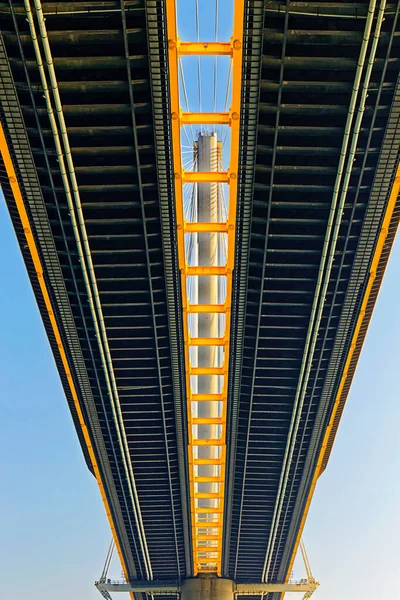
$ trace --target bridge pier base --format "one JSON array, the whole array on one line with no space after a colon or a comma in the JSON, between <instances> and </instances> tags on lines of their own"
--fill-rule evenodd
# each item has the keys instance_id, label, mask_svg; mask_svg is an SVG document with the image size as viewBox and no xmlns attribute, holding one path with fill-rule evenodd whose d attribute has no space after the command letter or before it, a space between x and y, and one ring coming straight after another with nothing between
<instances>
[{"instance_id":1,"label":"bridge pier base","mask_svg":"<svg viewBox=\"0 0 400 600\"><path fill-rule=\"evenodd\" d=\"M209 576L211 577L200 577L184 580L182 584L181 593L181 600L233 600L234 594L234 582L230 580Z\"/></svg>"}]
</instances>

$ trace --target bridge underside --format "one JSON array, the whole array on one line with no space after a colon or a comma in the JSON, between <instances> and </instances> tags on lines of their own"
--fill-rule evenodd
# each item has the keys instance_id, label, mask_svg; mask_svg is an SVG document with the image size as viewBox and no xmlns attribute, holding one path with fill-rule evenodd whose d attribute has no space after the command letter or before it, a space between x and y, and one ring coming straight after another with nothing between
<instances>
[{"instance_id":1,"label":"bridge underside","mask_svg":"<svg viewBox=\"0 0 400 600\"><path fill-rule=\"evenodd\" d=\"M319 10L332 16L317 16L317 5L291 2L286 13L286 3L252 2L248 3L245 36L243 123L248 123L242 134L242 189L238 223L236 283L233 314L234 341L229 405L231 409L231 477L228 481L227 510L231 511L231 530L226 532L225 568L229 576L239 581L247 578L260 579L269 546L269 581L283 581L287 575L329 420L335 405L336 415L320 470L325 468L379 286L374 286L359 336L354 336L361 305L368 285L370 270L399 162L399 41L396 5L388 6L368 92L368 96L346 198L316 344L302 409L275 540L271 545L271 526L302 363L306 359L305 346L339 159L368 3L341 5L330 2L318 2ZM378 271L380 278L399 218L397 205ZM352 343L357 345L350 364L344 368Z\"/></svg>"},{"instance_id":2,"label":"bridge underside","mask_svg":"<svg viewBox=\"0 0 400 600\"><path fill-rule=\"evenodd\" d=\"M128 579L177 579L192 575L187 459L187 429L182 321L173 193L165 0L102 2L42 2L78 185L84 223L98 290L98 301L90 302L85 272L72 222L24 3L0 2L0 117L17 183L10 183L10 169L2 147L1 184L87 462L99 481L116 535ZM282 582L287 578L317 476L326 465L397 227L400 212L397 200L400 129L400 38L397 24L398 4L387 4L345 203L341 217L331 271L325 270L327 289L313 353L306 344L349 106L369 3L291 3L250 1L245 2L245 16L236 256L233 285L223 568L224 575L238 582L261 581L267 564L267 581ZM43 271L40 279L15 189L19 189ZM279 496L288 440L294 447L283 495ZM302 402L295 412L300 376L304 365L310 365ZM292 414L299 420L297 431L291 436ZM48 293L52 311L46 303L44 288Z\"/></svg>"}]
</instances>

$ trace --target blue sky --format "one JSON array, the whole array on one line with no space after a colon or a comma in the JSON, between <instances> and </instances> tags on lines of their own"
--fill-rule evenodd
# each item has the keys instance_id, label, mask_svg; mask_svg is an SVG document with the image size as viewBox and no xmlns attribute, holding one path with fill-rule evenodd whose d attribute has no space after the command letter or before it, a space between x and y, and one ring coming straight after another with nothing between
<instances>
[{"instance_id":1,"label":"blue sky","mask_svg":"<svg viewBox=\"0 0 400 600\"><path fill-rule=\"evenodd\" d=\"M2 250L0 257L0 375L2 383L2 430L0 438L0 468L3 493L0 497L2 595L7 600L71 600L95 600L101 597L92 584L101 572L110 539L109 528L95 480L86 468L43 327L4 202L0 196L0 235ZM400 382L397 376L400 362L400 314L398 310L400 255L400 245L396 242L328 468L318 484L306 527L304 537L315 577L321 581L321 588L315 595L316 600L358 599L369 600L398 600L397 585L394 574L398 571L400 526L399 509L400 503L398 425L400 421ZM215 0L201 1L200 39L213 39ZM195 39L193 2L186 5L179 21L181 39ZM220 39L229 39L232 25L230 0L220 1ZM192 110L196 110L196 69L187 68L187 79ZM300 564L294 572L299 578L305 574ZM114 564L113 574L118 578L120 571L119 564ZM222 99L225 87L221 75L219 87ZM209 102L208 84L204 83L203 93ZM212 110L212 106L203 106L203 110Z\"/></svg>"}]
</instances>

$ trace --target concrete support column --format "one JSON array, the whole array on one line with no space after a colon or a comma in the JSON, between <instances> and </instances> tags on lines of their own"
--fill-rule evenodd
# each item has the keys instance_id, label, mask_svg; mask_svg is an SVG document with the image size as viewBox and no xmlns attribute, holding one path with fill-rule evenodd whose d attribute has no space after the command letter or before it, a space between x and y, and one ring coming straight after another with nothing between
<instances>
[{"instance_id":1,"label":"concrete support column","mask_svg":"<svg viewBox=\"0 0 400 600\"><path fill-rule=\"evenodd\" d=\"M198 187L198 222L218 222L218 183L200 183ZM218 171L218 149L217 134L200 134L198 138L198 170L207 172ZM198 265L203 266L218 266L218 233L203 232L198 234ZM198 303L203 304L218 304L218 276L213 276L198 277ZM218 337L218 314L214 313L198 314L198 336L207 338ZM197 358L199 367L213 367L218 366L218 348L214 346L198 347ZM212 374L211 376L199 376L197 384L199 394L215 394L219 392L218 377ZM198 417L213 418L218 417L218 406L216 402L201 402L198 406ZM218 426L214 425L198 425L198 437L202 439L217 439ZM216 458L217 446L205 446L198 449L198 458ZM216 466L199 466L198 471L199 476L216 476ZM199 484L199 491L208 492L217 492L216 484L208 483ZM217 504L212 500L199 500L199 507L212 507Z\"/></svg>"},{"instance_id":2,"label":"concrete support column","mask_svg":"<svg viewBox=\"0 0 400 600\"><path fill-rule=\"evenodd\" d=\"M212 577L197 577L199 578L188 579L183 582L181 590L181 600L233 600L234 596L234 584L231 580Z\"/></svg>"}]
</instances>

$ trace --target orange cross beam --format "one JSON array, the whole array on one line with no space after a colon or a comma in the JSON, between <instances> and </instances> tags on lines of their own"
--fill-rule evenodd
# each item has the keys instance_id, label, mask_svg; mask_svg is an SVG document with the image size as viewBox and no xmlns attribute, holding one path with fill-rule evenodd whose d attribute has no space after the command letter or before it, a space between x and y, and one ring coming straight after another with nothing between
<instances>
[{"instance_id":1,"label":"orange cross beam","mask_svg":"<svg viewBox=\"0 0 400 600\"><path fill-rule=\"evenodd\" d=\"M203 55L210 56L226 55L230 56L232 53L232 46L230 42L183 42L178 39L177 47L177 51L179 55L199 56ZM175 43L172 39L169 44L173 44Z\"/></svg>"}]
</instances>

